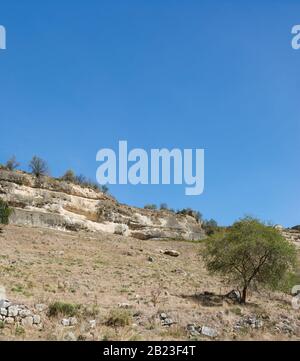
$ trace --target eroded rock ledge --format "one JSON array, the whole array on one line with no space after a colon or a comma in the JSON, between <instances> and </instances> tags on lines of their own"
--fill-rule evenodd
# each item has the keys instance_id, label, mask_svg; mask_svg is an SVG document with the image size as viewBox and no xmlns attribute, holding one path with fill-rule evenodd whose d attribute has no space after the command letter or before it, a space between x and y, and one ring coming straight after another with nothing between
<instances>
[{"instance_id":1,"label":"eroded rock ledge","mask_svg":"<svg viewBox=\"0 0 300 361\"><path fill-rule=\"evenodd\" d=\"M10 219L10 223L17 225L25 225L52 228L60 230L74 230L101 231L135 237L139 239L163 239L168 238L192 240L202 239L205 235L201 225L196 219L188 215L179 215L167 210L157 211L141 209L120 204L114 198L99 191L48 177L44 177L39 180L29 174L19 171L9 171L0 169L0 197L7 202L14 208L14 212Z\"/></svg>"}]
</instances>

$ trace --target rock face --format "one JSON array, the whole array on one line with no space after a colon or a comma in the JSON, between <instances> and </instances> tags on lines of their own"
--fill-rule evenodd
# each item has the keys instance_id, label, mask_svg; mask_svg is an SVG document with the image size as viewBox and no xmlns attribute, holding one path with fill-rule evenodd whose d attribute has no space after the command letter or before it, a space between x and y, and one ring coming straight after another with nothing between
<instances>
[{"instance_id":1,"label":"rock face","mask_svg":"<svg viewBox=\"0 0 300 361\"><path fill-rule=\"evenodd\" d=\"M298 226L288 229L281 230L284 237L288 240L292 242L298 247L300 248L300 228L297 228L300 226Z\"/></svg>"},{"instance_id":2,"label":"rock face","mask_svg":"<svg viewBox=\"0 0 300 361\"><path fill-rule=\"evenodd\" d=\"M161 211L140 209L120 204L114 198L99 191L51 178L45 177L39 180L29 174L19 171L8 171L0 168L0 197L15 209L10 219L10 223L18 225L24 225L42 227L48 227L60 230L66 230L77 231L81 230L94 231L101 231L134 237L142 240L172 238L192 240L202 239L205 235L201 225L192 217L188 215L179 215L167 210Z\"/></svg>"}]
</instances>

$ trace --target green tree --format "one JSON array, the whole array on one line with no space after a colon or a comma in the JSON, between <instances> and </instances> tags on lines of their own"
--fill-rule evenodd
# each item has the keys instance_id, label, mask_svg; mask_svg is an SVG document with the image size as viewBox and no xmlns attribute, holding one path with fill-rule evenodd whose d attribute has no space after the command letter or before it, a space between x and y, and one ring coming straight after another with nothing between
<instances>
[{"instance_id":1,"label":"green tree","mask_svg":"<svg viewBox=\"0 0 300 361\"><path fill-rule=\"evenodd\" d=\"M210 236L218 232L219 228L217 222L213 219L209 219L211 220L205 220L203 223L203 228L208 236Z\"/></svg>"},{"instance_id":2,"label":"green tree","mask_svg":"<svg viewBox=\"0 0 300 361\"><path fill-rule=\"evenodd\" d=\"M0 200L0 224L8 224L10 215L11 215L12 211L12 209L8 206L7 202L6 202L1 199Z\"/></svg>"},{"instance_id":3,"label":"green tree","mask_svg":"<svg viewBox=\"0 0 300 361\"><path fill-rule=\"evenodd\" d=\"M48 174L48 166L46 162L42 159L36 156L34 156L30 162L29 164L29 168L34 175L38 178L40 178L40 177Z\"/></svg>"},{"instance_id":4,"label":"green tree","mask_svg":"<svg viewBox=\"0 0 300 361\"><path fill-rule=\"evenodd\" d=\"M279 288L290 273L294 271L296 263L296 251L295 246L285 239L278 230L266 225L258 220L250 217L247 217L236 222L226 231L215 235L207 242L204 257L207 267L210 272L220 274L227 278L231 283L235 283L241 292L241 303L245 303L247 298L247 292L250 287L260 287L276 289Z\"/></svg>"}]
</instances>

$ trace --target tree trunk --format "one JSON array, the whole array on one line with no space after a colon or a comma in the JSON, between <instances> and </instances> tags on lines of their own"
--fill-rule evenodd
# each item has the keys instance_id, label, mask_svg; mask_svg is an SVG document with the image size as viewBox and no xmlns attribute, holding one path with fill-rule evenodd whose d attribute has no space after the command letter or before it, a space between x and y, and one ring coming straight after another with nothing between
<instances>
[{"instance_id":1,"label":"tree trunk","mask_svg":"<svg viewBox=\"0 0 300 361\"><path fill-rule=\"evenodd\" d=\"M245 286L242 291L241 304L245 304L246 303L247 291L247 286Z\"/></svg>"}]
</instances>

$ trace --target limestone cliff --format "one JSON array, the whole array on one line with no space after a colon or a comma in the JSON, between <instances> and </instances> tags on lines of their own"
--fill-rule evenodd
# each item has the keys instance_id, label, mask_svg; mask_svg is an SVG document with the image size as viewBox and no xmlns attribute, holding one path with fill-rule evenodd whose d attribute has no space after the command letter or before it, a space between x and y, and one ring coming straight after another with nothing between
<instances>
[{"instance_id":1,"label":"limestone cliff","mask_svg":"<svg viewBox=\"0 0 300 361\"><path fill-rule=\"evenodd\" d=\"M141 209L120 204L114 198L99 191L48 177L38 179L29 174L19 171L8 171L0 168L0 197L15 209L10 219L10 223L18 225L27 225L41 227L48 227L63 230L75 230L102 231L130 236L140 239L153 239L176 238L191 240L197 240L203 238L205 234L200 224L192 216L176 214L170 211L156 211Z\"/></svg>"}]
</instances>

